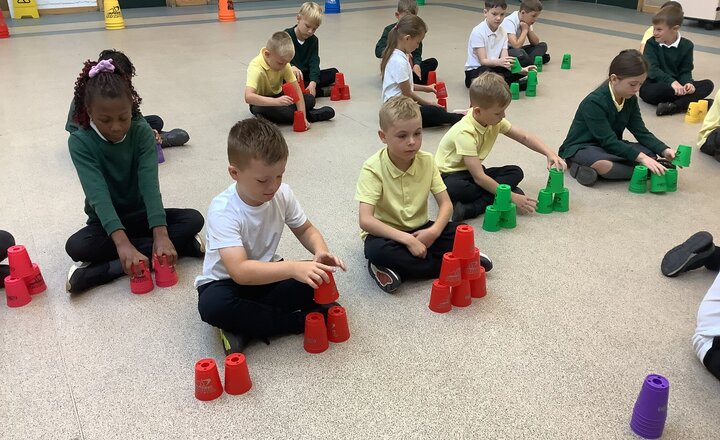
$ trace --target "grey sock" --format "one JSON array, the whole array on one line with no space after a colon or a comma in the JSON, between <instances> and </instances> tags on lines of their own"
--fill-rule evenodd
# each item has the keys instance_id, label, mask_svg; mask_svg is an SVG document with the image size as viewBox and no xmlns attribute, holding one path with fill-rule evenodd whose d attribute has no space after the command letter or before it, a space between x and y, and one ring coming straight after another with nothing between
<instances>
[{"instance_id":1,"label":"grey sock","mask_svg":"<svg viewBox=\"0 0 720 440\"><path fill-rule=\"evenodd\" d=\"M602 174L601 177L610 180L630 180L633 173L634 168L635 167L620 163L613 163L612 167L606 174Z\"/></svg>"}]
</instances>

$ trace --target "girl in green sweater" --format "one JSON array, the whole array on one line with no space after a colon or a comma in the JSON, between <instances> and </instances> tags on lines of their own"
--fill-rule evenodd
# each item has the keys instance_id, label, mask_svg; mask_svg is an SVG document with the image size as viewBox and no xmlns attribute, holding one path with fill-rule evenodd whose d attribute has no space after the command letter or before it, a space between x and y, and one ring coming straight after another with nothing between
<instances>
[{"instance_id":1,"label":"girl in green sweater","mask_svg":"<svg viewBox=\"0 0 720 440\"><path fill-rule=\"evenodd\" d=\"M587 186L593 185L599 176L613 180L630 180L635 164L645 165L653 173L663 175L676 153L647 130L641 116L636 94L647 77L648 65L640 51L629 49L621 52L612 61L609 70L609 79L584 99L580 104L565 140L559 150L559 155L568 161L571 176L575 177L580 184ZM637 142L623 141L623 134L626 129L636 138ZM665 159L658 161L658 155Z\"/></svg>"}]
</instances>

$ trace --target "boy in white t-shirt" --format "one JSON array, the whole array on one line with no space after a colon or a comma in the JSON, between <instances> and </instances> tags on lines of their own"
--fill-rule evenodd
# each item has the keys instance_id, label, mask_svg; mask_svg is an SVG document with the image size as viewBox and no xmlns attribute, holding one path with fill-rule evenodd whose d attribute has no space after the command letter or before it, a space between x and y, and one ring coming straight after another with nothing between
<instances>
[{"instance_id":1,"label":"boy in white t-shirt","mask_svg":"<svg viewBox=\"0 0 720 440\"><path fill-rule=\"evenodd\" d=\"M543 64L548 63L550 59L546 42L541 42L534 31L533 26L542 11L543 7L540 0L522 0L519 11L514 12L507 16L502 23L501 27L507 32L509 45L508 50L509 55L518 58L518 60L523 67L533 64L536 56L541 56ZM525 43L527 39L528 44Z\"/></svg>"},{"instance_id":2,"label":"boy in white t-shirt","mask_svg":"<svg viewBox=\"0 0 720 440\"><path fill-rule=\"evenodd\" d=\"M468 53L465 65L465 85L469 88L473 79L488 71L500 74L508 84L519 81L521 90L526 89L526 77L528 69L535 69L534 65L524 68L518 73L512 73L511 69L514 58L508 55L508 35L501 25L507 9L507 4L505 0L487 0L484 7L485 19L471 31L468 43Z\"/></svg>"},{"instance_id":3,"label":"boy in white t-shirt","mask_svg":"<svg viewBox=\"0 0 720 440\"><path fill-rule=\"evenodd\" d=\"M196 278L195 285L199 294L198 310L203 321L220 328L226 354L242 352L251 339L266 339L271 336L286 334L303 333L305 316L312 311L326 312L329 307L316 304L313 299L315 287L330 280L326 272L333 272L337 266L345 271L345 264L340 258L331 254L321 234L308 220L289 186L282 182L288 155L287 145L277 126L262 118L251 118L239 122L232 127L228 139L229 175L236 182L213 199L208 210L207 243L202 275ZM273 258L286 224L303 246L315 256L311 261L277 261Z\"/></svg>"}]
</instances>

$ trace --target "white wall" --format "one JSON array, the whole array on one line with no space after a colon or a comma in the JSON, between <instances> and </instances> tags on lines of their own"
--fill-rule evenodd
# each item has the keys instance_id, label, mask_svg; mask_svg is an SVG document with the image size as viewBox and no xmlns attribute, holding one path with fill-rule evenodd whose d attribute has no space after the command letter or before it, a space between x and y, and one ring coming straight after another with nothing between
<instances>
[{"instance_id":1,"label":"white wall","mask_svg":"<svg viewBox=\"0 0 720 440\"><path fill-rule=\"evenodd\" d=\"M53 9L62 8L85 7L97 7L97 0L36 0L36 2L38 9ZM14 0L7 0L7 1L11 15L14 19L13 8Z\"/></svg>"}]
</instances>

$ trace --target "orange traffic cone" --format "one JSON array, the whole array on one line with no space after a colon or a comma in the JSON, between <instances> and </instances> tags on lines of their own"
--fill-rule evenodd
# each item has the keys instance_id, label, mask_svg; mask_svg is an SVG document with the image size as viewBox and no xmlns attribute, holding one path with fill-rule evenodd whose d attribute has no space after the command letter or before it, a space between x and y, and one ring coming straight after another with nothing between
<instances>
[{"instance_id":1,"label":"orange traffic cone","mask_svg":"<svg viewBox=\"0 0 720 440\"><path fill-rule=\"evenodd\" d=\"M236 18L234 7L232 0L219 0L218 5L218 18L220 22L235 22Z\"/></svg>"},{"instance_id":2,"label":"orange traffic cone","mask_svg":"<svg viewBox=\"0 0 720 440\"><path fill-rule=\"evenodd\" d=\"M7 25L4 19L4 17L1 11L0 12L0 39L9 38L10 36L9 30Z\"/></svg>"}]
</instances>

